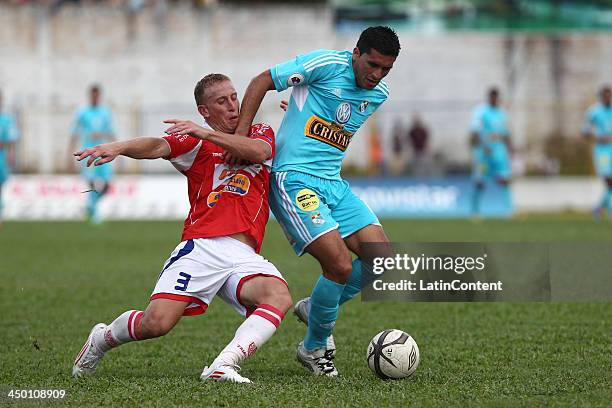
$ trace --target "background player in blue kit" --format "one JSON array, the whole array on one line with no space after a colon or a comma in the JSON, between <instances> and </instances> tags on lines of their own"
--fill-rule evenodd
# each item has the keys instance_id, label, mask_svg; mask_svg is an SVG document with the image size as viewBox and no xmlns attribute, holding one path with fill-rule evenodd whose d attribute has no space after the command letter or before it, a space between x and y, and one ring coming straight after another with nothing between
<instances>
[{"instance_id":1,"label":"background player in blue kit","mask_svg":"<svg viewBox=\"0 0 612 408\"><path fill-rule=\"evenodd\" d=\"M97 145L114 141L115 135L111 111L107 107L100 105L101 88L97 85L92 85L89 90L89 105L78 110L75 117L72 132L71 151L86 149ZM111 179L113 175L113 168L111 163L106 163L102 165L93 167L81 166L81 173L88 183L92 191L88 193L87 209L87 215L93 223L99 223L100 219L97 210L97 206L99 201L108 191Z\"/></svg>"},{"instance_id":2,"label":"background player in blue kit","mask_svg":"<svg viewBox=\"0 0 612 408\"><path fill-rule=\"evenodd\" d=\"M10 175L11 169L14 165L14 145L19 136L18 131L13 118L11 115L3 111L2 107L3 103L2 98L2 94L0 91L0 227L2 222L2 211L3 207L2 194L2 187Z\"/></svg>"},{"instance_id":3,"label":"background player in blue kit","mask_svg":"<svg viewBox=\"0 0 612 408\"><path fill-rule=\"evenodd\" d=\"M479 215L484 190L488 182L494 182L502 186L506 202L511 203L510 186L511 170L510 154L512 150L512 145L507 123L507 116L505 112L500 106L500 92L495 86L488 90L487 103L477 106L473 113L470 126L472 150L473 178L475 183L472 201L472 215Z\"/></svg>"},{"instance_id":4,"label":"background player in blue kit","mask_svg":"<svg viewBox=\"0 0 612 408\"><path fill-rule=\"evenodd\" d=\"M600 102L590 108L587 113L583 133L587 137L593 141L593 155L594 165L597 175L605 180L606 188L602 200L595 210L594 213L597 218L602 216L606 213L610 214L612 202L612 89L608 86L603 86L599 93Z\"/></svg>"},{"instance_id":5,"label":"background player in blue kit","mask_svg":"<svg viewBox=\"0 0 612 408\"><path fill-rule=\"evenodd\" d=\"M237 133L246 134L266 92L275 89L279 92L293 88L287 111L277 135L277 148L273 166L270 197L271 209L281 224L293 248L298 255L308 252L318 260L322 269L322 275L315 285L310 298L303 299L296 304L295 313L309 326L305 339L298 345L297 358L316 375L336 376L337 371L333 363L335 345L331 334L337 317L339 305L353 298L361 289L360 242L389 242L375 214L351 190L348 183L340 177L341 163L353 135L389 96L389 88L382 79L389 73L400 51L399 39L393 29L378 26L363 31L353 51L316 50L277 65L255 77L251 82L244 97ZM350 251L359 257L353 262Z\"/></svg>"}]
</instances>

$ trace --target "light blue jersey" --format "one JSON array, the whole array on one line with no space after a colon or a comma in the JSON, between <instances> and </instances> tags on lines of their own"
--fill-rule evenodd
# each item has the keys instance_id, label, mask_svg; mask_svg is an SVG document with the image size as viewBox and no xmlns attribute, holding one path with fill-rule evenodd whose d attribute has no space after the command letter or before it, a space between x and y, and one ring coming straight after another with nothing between
<instances>
[{"instance_id":1,"label":"light blue jersey","mask_svg":"<svg viewBox=\"0 0 612 408\"><path fill-rule=\"evenodd\" d=\"M74 123L72 134L80 136L80 148L88 148L103 143L108 142L114 134L113 122L111 113L109 109L103 106L89 106L81 109L77 112Z\"/></svg>"},{"instance_id":2,"label":"light blue jersey","mask_svg":"<svg viewBox=\"0 0 612 408\"><path fill-rule=\"evenodd\" d=\"M596 142L593 147L593 157L596 173L600 176L608 178L612 177L612 143L602 141L604 137L612 137L612 106L608 106L598 103L588 110L583 130L584 134L595 134Z\"/></svg>"},{"instance_id":3,"label":"light blue jersey","mask_svg":"<svg viewBox=\"0 0 612 408\"><path fill-rule=\"evenodd\" d=\"M479 144L473 148L474 168L474 177L478 179L485 177L501 178L505 179L511 177L511 169L506 141L509 136L506 113L503 109L487 104L482 104L475 108L470 125L470 130L478 134L480 139Z\"/></svg>"},{"instance_id":4,"label":"light blue jersey","mask_svg":"<svg viewBox=\"0 0 612 408\"><path fill-rule=\"evenodd\" d=\"M280 92L293 87L288 108L277 134L273 172L297 171L327 179L340 180L341 163L352 137L367 119L389 96L389 88L383 80L372 90L357 87L352 65L352 51L319 50L298 56L294 59L277 65L270 69L276 90Z\"/></svg>"},{"instance_id":5,"label":"light blue jersey","mask_svg":"<svg viewBox=\"0 0 612 408\"><path fill-rule=\"evenodd\" d=\"M503 138L508 137L509 134L507 124L507 119L505 111L501 108L492 106L488 104L484 104L477 107L474 111L470 127L472 131L479 134L481 143L490 147L493 147L498 144L505 144ZM491 135L496 135L503 139L495 140Z\"/></svg>"},{"instance_id":6,"label":"light blue jersey","mask_svg":"<svg viewBox=\"0 0 612 408\"><path fill-rule=\"evenodd\" d=\"M606 136L612 136L612 106L606 106L600 103L598 103L589 109L587 113L583 133L592 133L598 138Z\"/></svg>"},{"instance_id":7,"label":"light blue jersey","mask_svg":"<svg viewBox=\"0 0 612 408\"><path fill-rule=\"evenodd\" d=\"M20 137L14 120L11 115L4 113L0 113L0 144L6 144L14 142ZM7 147L0 147L0 184L6 181L10 174L10 171L7 154Z\"/></svg>"}]
</instances>

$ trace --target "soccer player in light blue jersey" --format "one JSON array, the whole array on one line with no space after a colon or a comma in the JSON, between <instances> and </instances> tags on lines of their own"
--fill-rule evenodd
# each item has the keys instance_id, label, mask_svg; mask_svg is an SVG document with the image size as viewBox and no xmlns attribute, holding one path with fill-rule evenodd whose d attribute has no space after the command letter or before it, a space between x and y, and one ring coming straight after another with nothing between
<instances>
[{"instance_id":1,"label":"soccer player in light blue jersey","mask_svg":"<svg viewBox=\"0 0 612 408\"><path fill-rule=\"evenodd\" d=\"M2 222L2 211L3 207L2 194L2 187L10 175L11 169L14 165L14 145L19 136L18 131L13 118L10 114L3 112L2 105L2 95L0 91L0 227Z\"/></svg>"},{"instance_id":2,"label":"soccer player in light blue jersey","mask_svg":"<svg viewBox=\"0 0 612 408\"><path fill-rule=\"evenodd\" d=\"M510 186L511 174L510 154L512 150L512 145L507 123L507 116L505 112L500 106L500 92L495 86L488 90L487 103L477 106L473 113L470 127L471 135L474 190L472 201L472 214L478 216L481 211L481 203L484 190L488 182L495 182L502 186L505 196L505 200L509 205L511 201Z\"/></svg>"},{"instance_id":3,"label":"soccer player in light blue jersey","mask_svg":"<svg viewBox=\"0 0 612 408\"><path fill-rule=\"evenodd\" d=\"M107 107L100 105L101 88L97 85L90 86L89 94L90 102L89 106L79 109L75 116L72 133L71 151L76 150L77 143L81 150L115 140L113 122L111 111ZM108 191L113 173L112 163L107 163L102 165L93 167L88 167L82 164L81 167L81 173L93 191L89 192L86 210L88 218L96 225L100 220L97 209L99 201Z\"/></svg>"},{"instance_id":4,"label":"soccer player in light blue jersey","mask_svg":"<svg viewBox=\"0 0 612 408\"><path fill-rule=\"evenodd\" d=\"M351 51L316 50L277 65L255 77L248 86L243 102L237 133L245 135L265 95L270 90L283 91L292 87L291 98L277 136L277 147L271 180L270 207L282 226L297 255L307 252L318 260L322 269L322 275L314 286L311 296L298 302L295 307L296 315L309 326L304 341L298 344L297 359L316 375L336 376L337 371L333 363L335 344L331 335L340 305L354 297L361 289L361 242L389 242L375 214L351 190L348 183L340 177L341 163L353 135L389 96L389 88L382 79L389 73L400 51L399 39L393 29L378 26L369 28L362 32L355 48ZM358 256L353 261L350 252Z\"/></svg>"},{"instance_id":5,"label":"soccer player in light blue jersey","mask_svg":"<svg viewBox=\"0 0 612 408\"><path fill-rule=\"evenodd\" d=\"M583 135L591 139L593 143L593 155L594 165L597 175L603 178L606 186L604 194L600 203L596 208L594 212L595 217L599 218L606 214L610 214L612 203L612 89L608 86L603 86L599 94L600 102L589 109L587 113L583 131Z\"/></svg>"}]
</instances>

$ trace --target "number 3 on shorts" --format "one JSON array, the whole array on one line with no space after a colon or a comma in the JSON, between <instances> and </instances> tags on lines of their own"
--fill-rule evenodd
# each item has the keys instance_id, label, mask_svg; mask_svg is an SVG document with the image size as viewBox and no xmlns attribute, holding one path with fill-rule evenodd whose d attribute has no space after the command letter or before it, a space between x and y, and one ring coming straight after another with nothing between
<instances>
[{"instance_id":1,"label":"number 3 on shorts","mask_svg":"<svg viewBox=\"0 0 612 408\"><path fill-rule=\"evenodd\" d=\"M180 279L182 278L177 279L177 283L180 285L176 285L174 289L177 290L181 291L185 291L189 282L192 276L184 272L180 272L179 275L180 276L184 278Z\"/></svg>"}]
</instances>

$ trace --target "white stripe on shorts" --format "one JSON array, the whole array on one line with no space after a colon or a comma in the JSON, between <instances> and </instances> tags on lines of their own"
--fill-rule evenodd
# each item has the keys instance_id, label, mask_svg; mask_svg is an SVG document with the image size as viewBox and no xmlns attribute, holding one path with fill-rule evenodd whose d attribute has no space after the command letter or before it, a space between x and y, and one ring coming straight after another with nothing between
<instances>
[{"instance_id":1,"label":"white stripe on shorts","mask_svg":"<svg viewBox=\"0 0 612 408\"><path fill-rule=\"evenodd\" d=\"M282 204L289 216L291 223L295 229L299 236L304 242L308 242L310 238L310 235L306 227L302 222L293 205L289 196L286 192L284 188L283 183L287 173L283 172L281 173L276 173L277 184L281 197Z\"/></svg>"}]
</instances>

